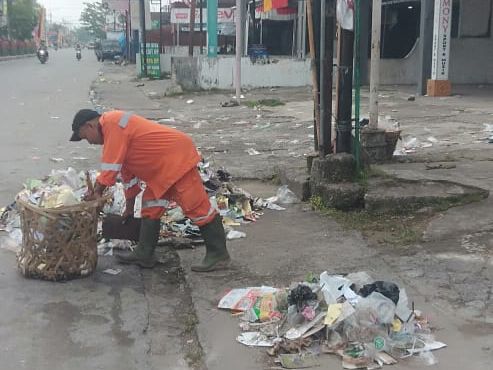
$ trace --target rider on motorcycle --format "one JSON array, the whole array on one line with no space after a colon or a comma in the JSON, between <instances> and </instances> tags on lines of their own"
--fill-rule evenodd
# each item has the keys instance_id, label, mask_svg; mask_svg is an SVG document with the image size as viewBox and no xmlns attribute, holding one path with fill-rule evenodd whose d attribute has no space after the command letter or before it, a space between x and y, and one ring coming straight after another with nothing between
<instances>
[{"instance_id":1,"label":"rider on motorcycle","mask_svg":"<svg viewBox=\"0 0 493 370\"><path fill-rule=\"evenodd\" d=\"M42 41L41 41L38 49L37 52L38 58L40 54L41 49L42 50L46 53L46 56L48 56L48 50L44 40Z\"/></svg>"},{"instance_id":2,"label":"rider on motorcycle","mask_svg":"<svg viewBox=\"0 0 493 370\"><path fill-rule=\"evenodd\" d=\"M77 43L75 48L76 52L76 57L79 61L81 58L81 47L79 43Z\"/></svg>"}]
</instances>

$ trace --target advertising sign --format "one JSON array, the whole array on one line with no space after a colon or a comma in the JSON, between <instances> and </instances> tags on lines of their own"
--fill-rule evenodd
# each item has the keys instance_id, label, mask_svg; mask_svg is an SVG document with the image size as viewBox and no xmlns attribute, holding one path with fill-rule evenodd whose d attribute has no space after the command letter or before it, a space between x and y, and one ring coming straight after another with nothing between
<instances>
[{"instance_id":1,"label":"advertising sign","mask_svg":"<svg viewBox=\"0 0 493 370\"><path fill-rule=\"evenodd\" d=\"M160 60L159 43L146 43L146 51L147 77L158 79L161 77ZM144 73L144 57L142 52L143 50L143 44L141 44L141 72Z\"/></svg>"}]
</instances>

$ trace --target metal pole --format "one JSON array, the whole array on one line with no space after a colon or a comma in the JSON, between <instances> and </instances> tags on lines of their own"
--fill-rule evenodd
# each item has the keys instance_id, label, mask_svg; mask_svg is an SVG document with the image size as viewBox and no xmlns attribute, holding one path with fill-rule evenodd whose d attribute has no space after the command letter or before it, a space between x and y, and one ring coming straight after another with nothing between
<instances>
[{"instance_id":1,"label":"metal pole","mask_svg":"<svg viewBox=\"0 0 493 370\"><path fill-rule=\"evenodd\" d=\"M200 9L199 13L200 21L200 53L202 56L203 52L204 41L203 34L203 0L200 0Z\"/></svg>"},{"instance_id":2,"label":"metal pole","mask_svg":"<svg viewBox=\"0 0 493 370\"><path fill-rule=\"evenodd\" d=\"M6 1L7 11L7 37L10 41L11 37L11 13L12 1L14 0L8 0Z\"/></svg>"},{"instance_id":3,"label":"metal pole","mask_svg":"<svg viewBox=\"0 0 493 370\"><path fill-rule=\"evenodd\" d=\"M189 56L193 56L194 40L195 21L196 5L196 0L192 0L191 2L190 15L189 37Z\"/></svg>"},{"instance_id":4,"label":"metal pole","mask_svg":"<svg viewBox=\"0 0 493 370\"><path fill-rule=\"evenodd\" d=\"M327 144L325 141L326 132L328 128L327 125L327 118L325 114L326 106L325 106L326 84L325 69L321 65L320 72L320 80L319 84L320 88L320 134L318 143L319 145L319 157L324 158L328 153L327 148ZM321 64L325 64L326 61L325 56L326 20L326 0L321 0L320 5L320 13L321 17L320 26L320 60Z\"/></svg>"},{"instance_id":5,"label":"metal pole","mask_svg":"<svg viewBox=\"0 0 493 370\"><path fill-rule=\"evenodd\" d=\"M360 107L361 65L361 48L360 44L361 32L361 0L355 0L354 29L355 36L354 49L354 91L355 113L355 127L354 142L353 146L357 172L358 174L361 168L360 147Z\"/></svg>"},{"instance_id":6,"label":"metal pole","mask_svg":"<svg viewBox=\"0 0 493 370\"><path fill-rule=\"evenodd\" d=\"M316 45L315 36L316 32L314 24L313 0L307 0L307 14L309 46L309 50L311 61L312 83L312 90L314 105L314 149L316 152L319 148L318 139L320 135L320 110L318 70L318 65Z\"/></svg>"},{"instance_id":7,"label":"metal pole","mask_svg":"<svg viewBox=\"0 0 493 370\"><path fill-rule=\"evenodd\" d=\"M162 24L162 0L159 0L159 8L160 6L159 13L160 18L159 21L159 52L162 53L163 53L163 43Z\"/></svg>"},{"instance_id":8,"label":"metal pole","mask_svg":"<svg viewBox=\"0 0 493 370\"><path fill-rule=\"evenodd\" d=\"M242 11L241 0L236 0L235 24L236 28L235 37L236 37L235 56L235 83L236 99L238 103L240 101L241 89L241 57L242 53L241 46L242 35L241 33L242 27L241 22L242 24L242 15L241 17Z\"/></svg>"},{"instance_id":9,"label":"metal pole","mask_svg":"<svg viewBox=\"0 0 493 370\"><path fill-rule=\"evenodd\" d=\"M217 39L217 14L218 0L207 0L207 20L208 52L208 57L217 57L218 40Z\"/></svg>"},{"instance_id":10,"label":"metal pole","mask_svg":"<svg viewBox=\"0 0 493 370\"><path fill-rule=\"evenodd\" d=\"M372 129L378 129L378 101L379 79L380 46L381 30L381 14L382 0L373 0L372 17L372 29L371 52L370 89L370 112L369 127Z\"/></svg>"},{"instance_id":11,"label":"metal pole","mask_svg":"<svg viewBox=\"0 0 493 370\"><path fill-rule=\"evenodd\" d=\"M319 154L322 159L331 152L332 124L332 92L333 70L333 51L335 8L336 0L321 0L321 9L320 13L321 17L320 38L320 125L319 148Z\"/></svg>"},{"instance_id":12,"label":"metal pole","mask_svg":"<svg viewBox=\"0 0 493 370\"><path fill-rule=\"evenodd\" d=\"M131 15L131 5L130 0L128 0L128 12L127 16L128 30L128 61L130 62L132 54L131 51L131 42L132 34Z\"/></svg>"},{"instance_id":13,"label":"metal pole","mask_svg":"<svg viewBox=\"0 0 493 370\"><path fill-rule=\"evenodd\" d=\"M296 25L297 23L296 32L296 42L297 58L300 59L302 58L302 54L301 50L302 40L301 42L302 36L302 20L303 16L302 13L304 5L304 1L299 1L298 4L298 9L297 18Z\"/></svg>"},{"instance_id":14,"label":"metal pole","mask_svg":"<svg viewBox=\"0 0 493 370\"><path fill-rule=\"evenodd\" d=\"M260 22L260 44L263 44L263 21L261 17Z\"/></svg>"},{"instance_id":15,"label":"metal pole","mask_svg":"<svg viewBox=\"0 0 493 370\"><path fill-rule=\"evenodd\" d=\"M116 32L116 12L117 11L113 10L113 16L114 20L113 18L114 22L113 22L114 24L113 31Z\"/></svg>"},{"instance_id":16,"label":"metal pole","mask_svg":"<svg viewBox=\"0 0 493 370\"><path fill-rule=\"evenodd\" d=\"M145 8L145 0L140 0L139 4L140 16L141 39L142 44L141 57L143 73L143 75L147 77L147 59L146 38L146 28L145 17L146 13Z\"/></svg>"},{"instance_id":17,"label":"metal pole","mask_svg":"<svg viewBox=\"0 0 493 370\"><path fill-rule=\"evenodd\" d=\"M247 8L247 12L245 16L245 36L243 48L243 55L246 56L248 55L249 32L250 28L250 3L248 3Z\"/></svg>"},{"instance_id":18,"label":"metal pole","mask_svg":"<svg viewBox=\"0 0 493 370\"><path fill-rule=\"evenodd\" d=\"M303 17L302 28L302 32L301 57L303 60L306 56L306 40L307 20L307 4L306 0L303 0Z\"/></svg>"},{"instance_id":19,"label":"metal pole","mask_svg":"<svg viewBox=\"0 0 493 370\"><path fill-rule=\"evenodd\" d=\"M427 91L427 81L431 76L432 51L433 39L434 2L429 0L421 3L420 35L419 40L419 65L417 87L417 94L422 95L426 95Z\"/></svg>"}]
</instances>

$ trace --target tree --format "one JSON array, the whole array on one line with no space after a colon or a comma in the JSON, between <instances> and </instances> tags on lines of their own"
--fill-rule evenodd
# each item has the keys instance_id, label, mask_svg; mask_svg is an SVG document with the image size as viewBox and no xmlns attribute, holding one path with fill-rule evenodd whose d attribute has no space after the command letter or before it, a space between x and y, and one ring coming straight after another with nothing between
<instances>
[{"instance_id":1,"label":"tree","mask_svg":"<svg viewBox=\"0 0 493 370\"><path fill-rule=\"evenodd\" d=\"M32 38L32 32L38 21L39 6L35 0L18 0L7 3L11 6L8 10L9 32L11 38L16 39L23 40Z\"/></svg>"},{"instance_id":2,"label":"tree","mask_svg":"<svg viewBox=\"0 0 493 370\"><path fill-rule=\"evenodd\" d=\"M93 37L89 31L85 28L81 27L77 27L73 32L74 36L76 41L83 43L88 43L92 41L93 41Z\"/></svg>"},{"instance_id":3,"label":"tree","mask_svg":"<svg viewBox=\"0 0 493 370\"><path fill-rule=\"evenodd\" d=\"M95 3L84 3L85 7L81 14L80 20L84 28L90 33L93 38L100 39L104 39L106 36L105 30L107 10L103 6L99 1Z\"/></svg>"}]
</instances>

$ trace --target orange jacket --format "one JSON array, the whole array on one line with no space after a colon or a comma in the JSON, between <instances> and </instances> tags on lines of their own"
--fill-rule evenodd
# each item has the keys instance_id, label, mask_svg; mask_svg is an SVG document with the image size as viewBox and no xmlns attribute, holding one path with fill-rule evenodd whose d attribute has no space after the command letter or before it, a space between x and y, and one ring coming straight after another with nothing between
<instances>
[{"instance_id":1,"label":"orange jacket","mask_svg":"<svg viewBox=\"0 0 493 370\"><path fill-rule=\"evenodd\" d=\"M191 138L182 132L146 119L130 112L113 111L102 114L99 121L101 125L104 142L102 157L101 172L97 180L101 184L108 186L114 185L120 172L125 186L127 199L134 197L140 192L139 181L144 181L147 187L153 192L157 199L164 195L168 189L189 171L196 166L200 158Z\"/></svg>"}]
</instances>

